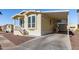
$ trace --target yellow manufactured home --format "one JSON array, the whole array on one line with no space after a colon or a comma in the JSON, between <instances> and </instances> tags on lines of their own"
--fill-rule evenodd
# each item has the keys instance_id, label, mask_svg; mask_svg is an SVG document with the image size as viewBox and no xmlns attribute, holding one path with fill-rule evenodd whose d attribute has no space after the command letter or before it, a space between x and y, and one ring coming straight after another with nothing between
<instances>
[{"instance_id":1,"label":"yellow manufactured home","mask_svg":"<svg viewBox=\"0 0 79 59\"><path fill-rule=\"evenodd\" d=\"M12 17L14 20L14 34L17 35L23 35L21 36L26 35L40 36L45 35L51 33L53 33L61 31L67 31L67 26L68 14L68 10L56 11L45 11L41 12L43 11L39 12L41 11L30 10L28 11L23 11L19 13Z\"/></svg>"}]
</instances>

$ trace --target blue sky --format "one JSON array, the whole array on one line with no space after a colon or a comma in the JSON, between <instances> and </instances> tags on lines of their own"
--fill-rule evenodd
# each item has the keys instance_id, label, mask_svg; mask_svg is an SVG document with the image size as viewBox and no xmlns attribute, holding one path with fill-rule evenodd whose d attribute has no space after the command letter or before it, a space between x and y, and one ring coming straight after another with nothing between
<instances>
[{"instance_id":1,"label":"blue sky","mask_svg":"<svg viewBox=\"0 0 79 59\"><path fill-rule=\"evenodd\" d=\"M79 23L77 17L77 13L76 9L71 9L69 12L69 24L78 24Z\"/></svg>"},{"instance_id":2,"label":"blue sky","mask_svg":"<svg viewBox=\"0 0 79 59\"><path fill-rule=\"evenodd\" d=\"M9 24L13 24L13 21L12 16L22 11L22 10L26 10L24 9L0 9L0 11L1 11L3 15L0 15L0 25ZM69 24L77 24L78 20L77 21L77 16L76 9L70 9L69 12ZM41 11L45 11L54 10L58 10L56 9L41 9Z\"/></svg>"}]
</instances>

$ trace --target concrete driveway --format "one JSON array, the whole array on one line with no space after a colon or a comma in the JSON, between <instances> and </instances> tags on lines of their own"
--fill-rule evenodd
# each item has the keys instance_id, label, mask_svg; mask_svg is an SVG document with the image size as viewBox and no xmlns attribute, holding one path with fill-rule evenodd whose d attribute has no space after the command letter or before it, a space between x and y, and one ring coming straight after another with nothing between
<instances>
[{"instance_id":1,"label":"concrete driveway","mask_svg":"<svg viewBox=\"0 0 79 59\"><path fill-rule=\"evenodd\" d=\"M72 46L72 50L79 50L79 32L78 31L74 31L76 32L72 32L75 34L72 36L70 36L71 46Z\"/></svg>"},{"instance_id":2,"label":"concrete driveway","mask_svg":"<svg viewBox=\"0 0 79 59\"><path fill-rule=\"evenodd\" d=\"M3 36L0 35L0 46L2 47L0 47L2 50L8 48L12 48L16 46L16 45L9 40Z\"/></svg>"},{"instance_id":3,"label":"concrete driveway","mask_svg":"<svg viewBox=\"0 0 79 59\"><path fill-rule=\"evenodd\" d=\"M48 35L47 35L39 37L36 38L23 43L24 44L21 44L17 46L10 49L8 50L70 50L71 48L70 40L68 35L64 34L50 34Z\"/></svg>"}]
</instances>

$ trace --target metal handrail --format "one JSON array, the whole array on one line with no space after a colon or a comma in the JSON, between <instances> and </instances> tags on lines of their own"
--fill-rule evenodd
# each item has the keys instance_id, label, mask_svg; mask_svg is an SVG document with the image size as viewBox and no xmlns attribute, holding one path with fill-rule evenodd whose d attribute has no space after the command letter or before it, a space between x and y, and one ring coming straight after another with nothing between
<instances>
[{"instance_id":1,"label":"metal handrail","mask_svg":"<svg viewBox=\"0 0 79 59\"><path fill-rule=\"evenodd\" d=\"M27 31L25 29L18 26L17 27L16 25L14 30L16 30L20 32L21 34L26 35L27 33Z\"/></svg>"}]
</instances>

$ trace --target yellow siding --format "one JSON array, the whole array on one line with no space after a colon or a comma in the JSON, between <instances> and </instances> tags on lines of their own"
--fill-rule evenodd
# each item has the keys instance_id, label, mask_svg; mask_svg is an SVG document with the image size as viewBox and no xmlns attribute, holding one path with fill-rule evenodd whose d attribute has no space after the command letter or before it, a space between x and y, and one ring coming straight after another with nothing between
<instances>
[{"instance_id":1,"label":"yellow siding","mask_svg":"<svg viewBox=\"0 0 79 59\"><path fill-rule=\"evenodd\" d=\"M42 25L41 29L42 27L41 32L42 35L46 34L51 33L53 32L53 28L54 24L53 26L53 20L49 17L44 14L42 14L42 19L41 20L42 22L41 27ZM50 18L51 20L51 25L50 22Z\"/></svg>"}]
</instances>

